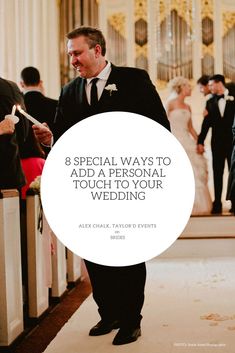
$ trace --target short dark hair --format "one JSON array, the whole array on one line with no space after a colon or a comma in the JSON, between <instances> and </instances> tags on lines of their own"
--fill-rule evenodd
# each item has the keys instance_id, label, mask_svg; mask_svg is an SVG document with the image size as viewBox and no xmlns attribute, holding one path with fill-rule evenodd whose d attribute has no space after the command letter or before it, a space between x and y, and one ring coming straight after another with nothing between
<instances>
[{"instance_id":1,"label":"short dark hair","mask_svg":"<svg viewBox=\"0 0 235 353\"><path fill-rule=\"evenodd\" d=\"M209 75L203 75L197 80L197 84L202 84L200 85L206 86L208 84L210 77Z\"/></svg>"},{"instance_id":2,"label":"short dark hair","mask_svg":"<svg viewBox=\"0 0 235 353\"><path fill-rule=\"evenodd\" d=\"M222 82L224 86L225 84L225 77L223 75L219 74L216 74L212 76L208 79L211 80L212 80L218 83L218 82Z\"/></svg>"},{"instance_id":3,"label":"short dark hair","mask_svg":"<svg viewBox=\"0 0 235 353\"><path fill-rule=\"evenodd\" d=\"M82 36L86 37L89 48L94 48L98 43L101 47L102 51L102 55L105 56L106 52L106 42L102 32L98 29L93 27L88 27L82 26L80 27L75 29L67 34L67 39L72 39Z\"/></svg>"},{"instance_id":4,"label":"short dark hair","mask_svg":"<svg viewBox=\"0 0 235 353\"><path fill-rule=\"evenodd\" d=\"M40 74L37 68L29 66L30 67L25 67L21 72L21 77L26 86L35 86L39 84L40 82Z\"/></svg>"}]
</instances>

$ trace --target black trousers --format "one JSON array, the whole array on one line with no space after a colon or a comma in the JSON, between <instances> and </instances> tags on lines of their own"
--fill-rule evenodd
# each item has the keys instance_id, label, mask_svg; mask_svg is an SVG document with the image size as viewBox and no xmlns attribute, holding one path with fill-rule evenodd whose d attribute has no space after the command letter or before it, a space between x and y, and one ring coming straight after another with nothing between
<instances>
[{"instance_id":1,"label":"black trousers","mask_svg":"<svg viewBox=\"0 0 235 353\"><path fill-rule=\"evenodd\" d=\"M212 154L213 160L212 165L213 163L213 171L214 187L215 199L214 201L215 205L221 205L221 199L223 184L223 176L225 164L226 159L227 161L229 170L230 169L231 159L232 150L232 146L225 149L222 149L222 144L220 144L221 149L212 149Z\"/></svg>"},{"instance_id":2,"label":"black trousers","mask_svg":"<svg viewBox=\"0 0 235 353\"><path fill-rule=\"evenodd\" d=\"M89 275L93 291L93 297L98 306L98 310L100 315L103 320L120 320L121 327L136 327L140 325L141 317L141 311L144 301L144 290L146 278L146 268L145 263L143 263L131 266L119 267L113 267L96 264L86 260L85 262Z\"/></svg>"}]
</instances>

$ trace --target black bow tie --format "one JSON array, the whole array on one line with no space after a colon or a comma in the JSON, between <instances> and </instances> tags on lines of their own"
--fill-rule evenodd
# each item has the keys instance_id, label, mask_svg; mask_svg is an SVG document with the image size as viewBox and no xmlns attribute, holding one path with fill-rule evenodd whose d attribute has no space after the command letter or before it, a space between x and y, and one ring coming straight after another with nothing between
<instances>
[{"instance_id":1,"label":"black bow tie","mask_svg":"<svg viewBox=\"0 0 235 353\"><path fill-rule=\"evenodd\" d=\"M220 95L215 95L215 98L218 102L220 100L218 99L224 98L224 94Z\"/></svg>"}]
</instances>

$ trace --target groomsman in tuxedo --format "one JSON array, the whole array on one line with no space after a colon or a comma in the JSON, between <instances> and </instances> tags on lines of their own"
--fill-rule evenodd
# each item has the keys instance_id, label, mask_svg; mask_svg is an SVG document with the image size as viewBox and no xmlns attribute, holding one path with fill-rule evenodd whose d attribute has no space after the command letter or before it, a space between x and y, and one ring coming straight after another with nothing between
<instances>
[{"instance_id":1,"label":"groomsman in tuxedo","mask_svg":"<svg viewBox=\"0 0 235 353\"><path fill-rule=\"evenodd\" d=\"M230 96L228 91L225 86L225 79L223 75L217 74L209 78L209 86L210 90L213 95L207 102L206 106L205 115L202 125L201 131L198 138L198 153L204 153L204 141L210 128L212 128L212 134L211 143L213 162L214 191L215 197L211 213L214 214L220 214L222 211L221 197L223 184L223 176L226 159L229 167L230 167L232 148L232 127L235 111L235 105L234 96Z\"/></svg>"},{"instance_id":2,"label":"groomsman in tuxedo","mask_svg":"<svg viewBox=\"0 0 235 353\"><path fill-rule=\"evenodd\" d=\"M170 126L164 109L158 94L147 73L140 69L115 66L105 59L106 48L105 39L101 31L90 27L81 27L74 30L67 35L68 41L68 53L71 59L71 63L80 75L63 88L60 96L53 132L54 140L56 140L68 129L79 121L94 114L112 111L124 111L141 114L158 122L169 130ZM131 266L119 267L102 266L85 260L93 290L93 297L97 304L101 319L89 332L89 336L97 336L109 333L114 329L120 328L113 341L114 345L126 344L136 341L141 334L140 323L142 318L141 311L144 300L144 291L146 276L146 269L144 263ZM48 129L35 126L35 132L41 142L50 145L52 134ZM115 88L111 95L109 90L105 89L108 85Z\"/></svg>"}]
</instances>

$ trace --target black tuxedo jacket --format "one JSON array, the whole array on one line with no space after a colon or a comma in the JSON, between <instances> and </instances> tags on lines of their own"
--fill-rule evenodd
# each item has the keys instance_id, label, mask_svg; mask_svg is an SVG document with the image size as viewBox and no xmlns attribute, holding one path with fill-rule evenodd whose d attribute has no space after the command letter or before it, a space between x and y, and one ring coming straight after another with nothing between
<instances>
[{"instance_id":1,"label":"black tuxedo jacket","mask_svg":"<svg viewBox=\"0 0 235 353\"><path fill-rule=\"evenodd\" d=\"M41 92L35 91L30 91L25 93L24 98L26 109L28 113L41 122L45 122L50 126L48 127L52 128L54 122L57 104L58 104L58 101L47 97L42 94Z\"/></svg>"},{"instance_id":2,"label":"black tuxedo jacket","mask_svg":"<svg viewBox=\"0 0 235 353\"><path fill-rule=\"evenodd\" d=\"M155 120L170 131L170 125L160 98L146 71L135 68L117 67L112 64L111 72L107 81L106 86L110 84L115 84L117 89L110 94L110 91L104 89L98 104L96 111L92 111L92 107L88 104L85 89L86 80L82 78L76 78L68 84L62 89L57 110L54 127L52 129L56 141L66 130L81 120L94 114L112 111L125 111L140 114Z\"/></svg>"},{"instance_id":3,"label":"black tuxedo jacket","mask_svg":"<svg viewBox=\"0 0 235 353\"><path fill-rule=\"evenodd\" d=\"M211 140L212 152L216 152L217 150L221 150L231 151L232 145L232 128L235 111L235 100L233 96L229 96L231 100L227 99L223 118L220 113L217 100L215 96L214 96L208 100L206 106L206 110L208 111L208 115L206 115L203 121L201 131L198 138L198 143L203 144L209 129L212 128L212 136Z\"/></svg>"},{"instance_id":4,"label":"black tuxedo jacket","mask_svg":"<svg viewBox=\"0 0 235 353\"><path fill-rule=\"evenodd\" d=\"M228 182L227 197L227 199L232 201L232 203L235 213L235 117L232 129L233 135L233 148L231 160L231 165Z\"/></svg>"},{"instance_id":5,"label":"black tuxedo jacket","mask_svg":"<svg viewBox=\"0 0 235 353\"><path fill-rule=\"evenodd\" d=\"M0 189L19 188L25 184L25 179L21 167L19 153L19 148L23 146L28 133L29 124L27 120L16 111L16 115L18 115L20 120L15 127L16 129L14 134L10 135L0 135ZM12 108L14 104L20 104L24 109L24 104L23 97L17 86L14 82L10 81L0 78L0 121L2 121L7 114L11 114Z\"/></svg>"}]
</instances>

